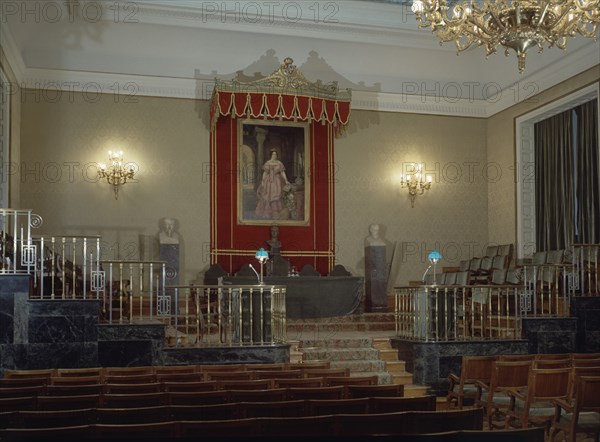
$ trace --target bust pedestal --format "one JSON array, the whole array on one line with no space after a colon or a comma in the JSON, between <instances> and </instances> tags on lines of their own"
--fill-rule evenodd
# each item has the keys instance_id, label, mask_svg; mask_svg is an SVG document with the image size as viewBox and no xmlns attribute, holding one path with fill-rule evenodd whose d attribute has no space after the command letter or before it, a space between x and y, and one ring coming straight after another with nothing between
<instances>
[{"instance_id":1,"label":"bust pedestal","mask_svg":"<svg viewBox=\"0 0 600 442\"><path fill-rule=\"evenodd\" d=\"M365 311L370 312L387 312L388 308L387 303L387 282L386 259L386 247L377 245L365 246L365 288L366 292L365 303Z\"/></svg>"}]
</instances>

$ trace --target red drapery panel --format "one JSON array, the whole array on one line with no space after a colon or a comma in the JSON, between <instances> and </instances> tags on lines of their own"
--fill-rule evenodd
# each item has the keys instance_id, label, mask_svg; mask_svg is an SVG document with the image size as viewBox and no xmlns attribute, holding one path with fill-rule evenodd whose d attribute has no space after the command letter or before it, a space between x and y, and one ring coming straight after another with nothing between
<instances>
[{"instance_id":1,"label":"red drapery panel","mask_svg":"<svg viewBox=\"0 0 600 442\"><path fill-rule=\"evenodd\" d=\"M252 83L217 82L211 108L211 264L219 263L229 274L235 274L243 264L257 264L254 255L261 246L268 251L271 225L278 225L282 256L299 270L308 263L324 276L331 271L335 263L334 206L334 135L339 134L350 119L350 91L339 92L335 84L310 83L296 70L292 59L286 58L281 67L270 76ZM267 172L267 159L272 158L273 151L290 182L280 187L292 200L280 197L273 203L265 199L262 188ZM294 127L301 127L302 136L296 136ZM272 133L277 142L265 141ZM272 219L264 213L273 213L277 215ZM275 126L284 127L281 133ZM281 217L288 210L288 218ZM270 183L269 193L275 188Z\"/></svg>"},{"instance_id":2,"label":"red drapery panel","mask_svg":"<svg viewBox=\"0 0 600 442\"><path fill-rule=\"evenodd\" d=\"M220 91L216 90L214 96L211 116L213 127L220 117L227 116L262 118L281 118L312 122L317 121L324 121L334 126L337 132L349 122L350 112L350 100L346 99L325 98L281 93L260 93Z\"/></svg>"}]
</instances>

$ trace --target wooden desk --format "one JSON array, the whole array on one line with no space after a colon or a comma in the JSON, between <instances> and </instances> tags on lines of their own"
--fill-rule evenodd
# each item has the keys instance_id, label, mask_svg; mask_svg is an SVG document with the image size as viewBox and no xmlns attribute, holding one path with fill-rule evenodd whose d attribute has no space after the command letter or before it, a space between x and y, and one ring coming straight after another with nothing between
<instances>
[{"instance_id":1,"label":"wooden desk","mask_svg":"<svg viewBox=\"0 0 600 442\"><path fill-rule=\"evenodd\" d=\"M286 286L286 317L292 319L320 318L327 317L344 316L354 313L362 302L364 290L364 279L360 277L325 277L302 276L298 277L265 277L263 281L267 284ZM224 282L229 282L233 284L256 284L256 277L223 277Z\"/></svg>"}]
</instances>

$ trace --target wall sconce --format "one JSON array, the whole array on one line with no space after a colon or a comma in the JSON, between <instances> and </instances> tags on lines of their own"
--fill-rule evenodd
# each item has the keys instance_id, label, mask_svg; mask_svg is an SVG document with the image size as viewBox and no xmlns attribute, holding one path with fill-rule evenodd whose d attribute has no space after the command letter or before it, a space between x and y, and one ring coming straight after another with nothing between
<instances>
[{"instance_id":1,"label":"wall sconce","mask_svg":"<svg viewBox=\"0 0 600 442\"><path fill-rule=\"evenodd\" d=\"M118 199L119 186L123 185L133 178L135 173L134 164L130 163L125 164L123 160L123 151L115 152L108 150L109 160L109 166L103 163L99 163L98 177L101 179L107 179L108 184L112 185L115 197L115 199Z\"/></svg>"},{"instance_id":2,"label":"wall sconce","mask_svg":"<svg viewBox=\"0 0 600 442\"><path fill-rule=\"evenodd\" d=\"M412 170L405 176L401 175L400 180L401 188L407 188L408 190L411 202L411 207L414 207L414 201L416 196L422 194L431 188L432 177L427 175L426 180L423 180L422 165L414 163L412 165Z\"/></svg>"},{"instance_id":3,"label":"wall sconce","mask_svg":"<svg viewBox=\"0 0 600 442\"><path fill-rule=\"evenodd\" d=\"M263 279L263 268L264 264L268 261L269 257L269 256L268 252L263 249L265 248L260 248L256 253L255 258L259 261L260 265L260 274L259 285L263 285L264 284Z\"/></svg>"}]
</instances>

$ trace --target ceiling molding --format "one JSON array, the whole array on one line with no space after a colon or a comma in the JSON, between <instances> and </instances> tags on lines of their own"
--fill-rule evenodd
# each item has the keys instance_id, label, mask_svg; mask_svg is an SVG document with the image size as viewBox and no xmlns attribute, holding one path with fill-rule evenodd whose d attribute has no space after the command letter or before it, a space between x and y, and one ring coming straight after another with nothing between
<instances>
[{"instance_id":1,"label":"ceiling molding","mask_svg":"<svg viewBox=\"0 0 600 442\"><path fill-rule=\"evenodd\" d=\"M0 45L16 79L17 83L22 83L26 69L24 61L9 29L8 26L0 26Z\"/></svg>"}]
</instances>

